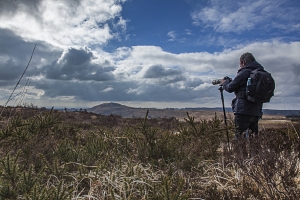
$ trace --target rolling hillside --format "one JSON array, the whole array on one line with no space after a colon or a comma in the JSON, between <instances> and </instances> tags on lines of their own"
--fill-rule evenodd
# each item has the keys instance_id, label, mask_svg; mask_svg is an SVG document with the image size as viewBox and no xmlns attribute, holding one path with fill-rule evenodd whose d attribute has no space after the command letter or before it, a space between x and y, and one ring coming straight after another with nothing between
<instances>
[{"instance_id":1,"label":"rolling hillside","mask_svg":"<svg viewBox=\"0 0 300 200\"><path fill-rule=\"evenodd\" d=\"M129 107L121 104L110 102L112 103L105 103L95 106L86 110L89 112L92 112L97 114L108 115L112 114L121 116L125 118L141 118L145 117L148 109L149 111L148 118L171 118L173 117L182 120L187 117L187 112L197 120L202 119L210 119L216 116L222 118L224 117L222 108L195 108L173 109L167 109L145 108L139 108ZM276 119L285 120L287 116L293 115L294 116L300 116L300 110L277 110L263 109L264 116L263 114L263 119ZM230 108L226 108L226 114L228 118L232 118L233 114Z\"/></svg>"},{"instance_id":2,"label":"rolling hillside","mask_svg":"<svg viewBox=\"0 0 300 200\"><path fill-rule=\"evenodd\" d=\"M86 110L89 112L92 112L97 114L108 115L112 114L117 115L119 115L126 118L138 118L145 117L148 109L149 111L148 117L151 118L170 118L174 117L181 120L186 117L187 117L187 112L192 116L196 118L206 118L204 119L213 118L216 113L218 117L219 116L223 117L223 112L220 110L200 110L172 109L167 109L145 108L136 108L130 107L116 103L104 103Z\"/></svg>"}]
</instances>

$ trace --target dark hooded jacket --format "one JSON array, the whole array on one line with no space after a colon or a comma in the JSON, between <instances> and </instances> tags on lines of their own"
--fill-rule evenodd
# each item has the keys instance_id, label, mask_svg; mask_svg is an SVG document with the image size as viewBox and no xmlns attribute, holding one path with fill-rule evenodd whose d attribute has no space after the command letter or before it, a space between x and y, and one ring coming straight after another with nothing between
<instances>
[{"instance_id":1,"label":"dark hooded jacket","mask_svg":"<svg viewBox=\"0 0 300 200\"><path fill-rule=\"evenodd\" d=\"M249 78L250 74L251 71L260 68L258 69L263 69L263 66L262 66L255 60L250 63L246 65L238 70L237 75L231 82L228 79L225 83L224 81L223 87L226 91L230 93L234 92L236 96L232 101L232 109L234 114L242 114L256 116L262 116L262 103L254 103L250 101L247 100L246 95L246 87L247 79Z\"/></svg>"}]
</instances>

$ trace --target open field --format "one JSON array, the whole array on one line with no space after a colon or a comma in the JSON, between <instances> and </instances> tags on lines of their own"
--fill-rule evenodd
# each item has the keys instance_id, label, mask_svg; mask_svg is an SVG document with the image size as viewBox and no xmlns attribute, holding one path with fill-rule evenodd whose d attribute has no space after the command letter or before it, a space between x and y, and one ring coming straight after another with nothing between
<instances>
[{"instance_id":1,"label":"open field","mask_svg":"<svg viewBox=\"0 0 300 200\"><path fill-rule=\"evenodd\" d=\"M146 109L148 108L131 109L127 107L117 107L112 108L108 107L100 111L107 115L112 114L118 116L120 115L125 116L124 121L126 120L130 121L131 117L133 119L144 118L149 110L148 117L149 119L153 118L160 119L167 119L174 118L182 122L187 118L187 113L197 121L206 120L211 120L216 117L223 120L224 119L224 115L222 111L198 110L181 110L159 109ZM280 115L276 115L264 114L262 119L260 119L259 124L259 128L260 130L272 128L287 128L292 127L292 122L284 116ZM66 122L69 122L69 119L73 120L80 121L84 124L91 124L96 122L106 117L103 115L85 111L79 112L72 112L56 111L61 114ZM16 108L18 109L13 109L11 115L23 114L29 111L23 111L27 108ZM228 123L233 123L233 112L226 112ZM29 112L33 115L40 113L33 110ZM85 115L84 119L81 118Z\"/></svg>"},{"instance_id":2,"label":"open field","mask_svg":"<svg viewBox=\"0 0 300 200\"><path fill-rule=\"evenodd\" d=\"M223 111L215 110L217 111L211 110L195 110L173 109L160 109L134 108L125 106L120 104L112 103L107 103L95 107L87 110L88 111L106 115L112 114L119 115L126 118L143 118L146 114L148 109L149 113L148 118L175 118L182 122L187 117L187 111L189 115L195 118L195 121L207 120L211 120L216 117L223 119L224 117ZM271 128L287 127L292 125L292 122L283 115L277 115L264 114L262 119L259 122L259 126L260 130ZM233 124L233 112L226 112L227 120Z\"/></svg>"},{"instance_id":3,"label":"open field","mask_svg":"<svg viewBox=\"0 0 300 200\"><path fill-rule=\"evenodd\" d=\"M287 119L283 119L285 118L281 119L263 119L259 121L260 130L261 129L277 128L281 128L285 127L287 128L292 126L293 122L291 120Z\"/></svg>"},{"instance_id":4,"label":"open field","mask_svg":"<svg viewBox=\"0 0 300 200\"><path fill-rule=\"evenodd\" d=\"M123 118L117 115L101 115L85 111L75 112L18 107L20 108L6 108L1 117L0 138L0 199L39 199L47 200L58 199L63 200L68 199L76 200L101 199L105 200L116 199L140 199L169 200L217 199L300 199L300 193L300 161L300 140L299 136L300 126L299 121L294 121L292 126L288 120L281 116L265 115L260 122L261 128L260 137L237 140L233 140L233 128L230 113L228 117L228 128L224 124L222 112L200 111L187 113L179 119L174 117L158 118L151 117L152 111L146 112L143 117Z\"/></svg>"}]
</instances>

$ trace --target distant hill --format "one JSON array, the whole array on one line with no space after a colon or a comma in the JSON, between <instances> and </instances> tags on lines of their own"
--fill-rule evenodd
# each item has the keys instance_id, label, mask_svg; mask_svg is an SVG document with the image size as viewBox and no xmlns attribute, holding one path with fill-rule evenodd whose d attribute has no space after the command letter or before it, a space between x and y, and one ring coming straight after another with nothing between
<instances>
[{"instance_id":1,"label":"distant hill","mask_svg":"<svg viewBox=\"0 0 300 200\"><path fill-rule=\"evenodd\" d=\"M149 110L148 118L169 118L174 117L178 119L182 119L187 117L187 112L192 116L196 118L212 118L215 116L215 112L218 116L222 114L221 110L217 111L200 110L196 110L174 109L167 109L145 108L136 108L130 107L116 103L105 103L93 107L86 110L89 112L92 112L97 114L108 115L112 114L117 115L128 118L142 118L146 116L147 110Z\"/></svg>"},{"instance_id":2,"label":"distant hill","mask_svg":"<svg viewBox=\"0 0 300 200\"><path fill-rule=\"evenodd\" d=\"M88 109L87 110L88 112L92 112L97 114L108 115L112 114L116 115L120 115L124 117L134 117L138 114L139 115L144 112L144 116L147 111L147 109L143 108L136 108L130 107L116 103L103 103L105 104L101 104Z\"/></svg>"},{"instance_id":3,"label":"distant hill","mask_svg":"<svg viewBox=\"0 0 300 200\"><path fill-rule=\"evenodd\" d=\"M104 103L87 109L88 112L92 112L97 114L108 115L112 114L121 116L127 118L141 118L145 117L148 109L149 111L148 118L169 118L174 117L178 119L182 119L187 117L187 111L192 117L204 119L211 118L215 116L216 113L218 117L223 117L223 108L204 108L200 107L196 108L171 109L141 108L137 108L131 107L116 103ZM289 116L293 115L300 116L300 110L278 110L264 109L263 111L264 115ZM226 108L226 115L232 115L231 108Z\"/></svg>"}]
</instances>

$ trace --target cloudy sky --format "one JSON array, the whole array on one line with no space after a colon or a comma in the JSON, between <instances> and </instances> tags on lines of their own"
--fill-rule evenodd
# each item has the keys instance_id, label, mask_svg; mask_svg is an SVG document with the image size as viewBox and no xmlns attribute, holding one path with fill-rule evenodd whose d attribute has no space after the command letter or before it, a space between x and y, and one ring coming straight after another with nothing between
<instances>
[{"instance_id":1,"label":"cloudy sky","mask_svg":"<svg viewBox=\"0 0 300 200\"><path fill-rule=\"evenodd\" d=\"M240 55L246 52L251 52L267 71L271 72L276 82L276 93L270 103L265 104L263 108L284 109L300 109L300 0L189 0L19 0L0 0L0 104L5 105L28 63L35 45L36 47L30 65L19 83L8 105L25 104L32 104L40 107L44 106L88 108L106 102L116 102L135 107L154 107L158 108L175 107L222 107L219 89L210 82L225 76L234 77L239 67L238 63ZM233 94L225 93L225 106L229 108Z\"/></svg>"}]
</instances>

